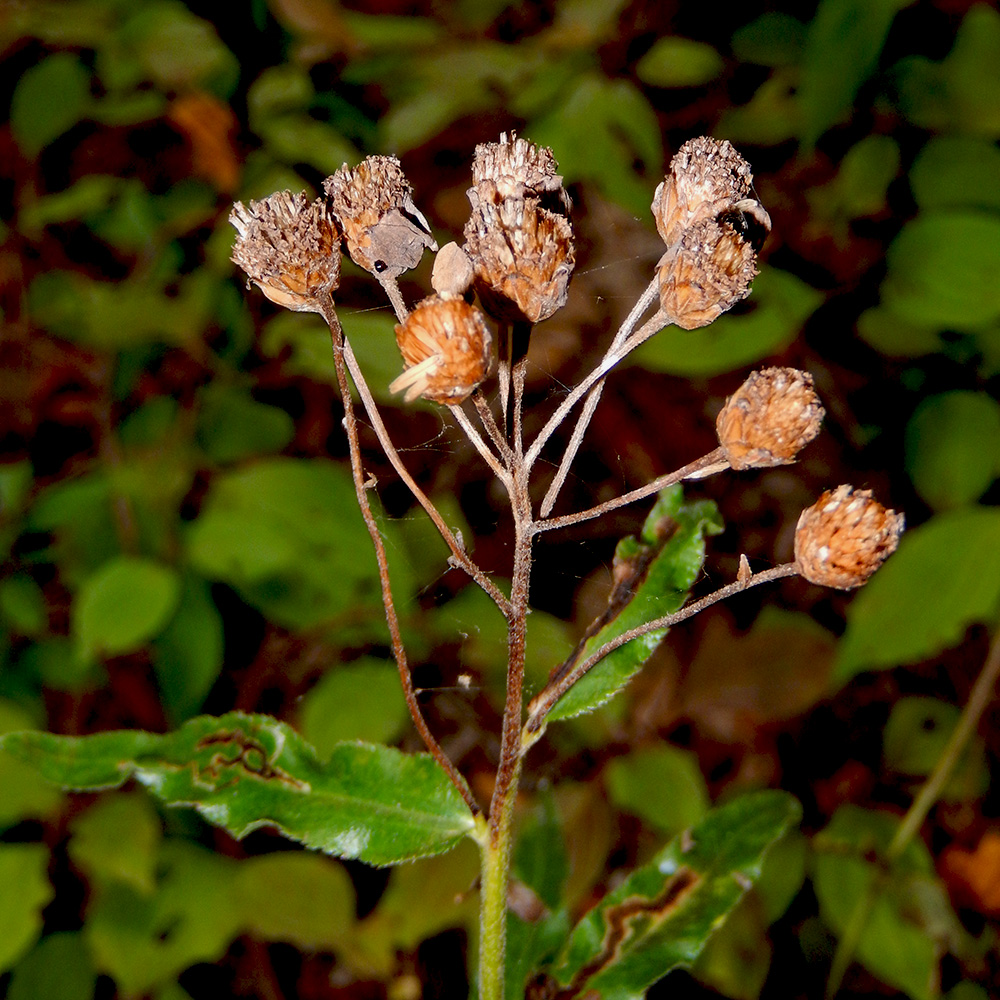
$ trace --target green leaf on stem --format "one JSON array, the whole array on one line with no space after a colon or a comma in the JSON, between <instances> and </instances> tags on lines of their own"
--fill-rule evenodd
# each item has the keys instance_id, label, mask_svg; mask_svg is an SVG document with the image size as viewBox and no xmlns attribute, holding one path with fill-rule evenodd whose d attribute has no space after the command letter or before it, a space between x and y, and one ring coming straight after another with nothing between
<instances>
[{"instance_id":1,"label":"green leaf on stem","mask_svg":"<svg viewBox=\"0 0 1000 1000\"><path fill-rule=\"evenodd\" d=\"M168 735L137 731L116 731L75 738L37 732L20 732L0 738L0 749L36 767L45 779L75 791L118 787L132 777L166 805L194 807L204 818L239 838L260 827L275 827L287 837L330 854L381 866L448 851L473 829L473 819L463 800L431 757L363 743L342 743L334 748L326 762L290 727L267 716L232 713L219 717L198 716Z\"/></svg>"},{"instance_id":2,"label":"green leaf on stem","mask_svg":"<svg viewBox=\"0 0 1000 1000\"><path fill-rule=\"evenodd\" d=\"M581 920L573 930L553 975L561 987L568 987L574 995L586 993L607 1000L632 1000L672 969L693 964L715 929L760 876L766 851L799 819L800 807L795 799L783 792L767 791L741 797L712 811L693 828L670 842L649 864L636 870Z\"/></svg>"},{"instance_id":3,"label":"green leaf on stem","mask_svg":"<svg viewBox=\"0 0 1000 1000\"><path fill-rule=\"evenodd\" d=\"M10 969L35 941L42 929L43 924L42 911L52 898L53 890L46 873L50 858L48 849L43 844L0 844L0 897L4 902L0 910L0 973Z\"/></svg>"},{"instance_id":4,"label":"green leaf on stem","mask_svg":"<svg viewBox=\"0 0 1000 1000\"><path fill-rule=\"evenodd\" d=\"M41 997L51 1000L92 1000L97 977L92 961L81 932L57 932L42 939L15 968L6 994L7 1000L36 1000Z\"/></svg>"},{"instance_id":5,"label":"green leaf on stem","mask_svg":"<svg viewBox=\"0 0 1000 1000\"><path fill-rule=\"evenodd\" d=\"M608 622L586 642L579 656L579 662L598 650L609 641L636 627L678 610L683 606L704 562L706 537L723 531L715 504L704 501L684 504L682 487L676 486L663 490L644 524L641 539L630 536L622 540L615 553L615 586L609 601ZM612 652L572 687L557 703L548 716L549 720L570 718L593 710L607 701L635 675L663 639L667 629L659 629L632 640Z\"/></svg>"}]
</instances>

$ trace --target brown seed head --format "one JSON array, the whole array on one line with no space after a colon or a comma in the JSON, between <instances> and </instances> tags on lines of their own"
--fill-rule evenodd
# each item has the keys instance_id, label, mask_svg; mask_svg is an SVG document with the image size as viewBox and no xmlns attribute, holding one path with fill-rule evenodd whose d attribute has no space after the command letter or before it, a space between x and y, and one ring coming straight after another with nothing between
<instances>
[{"instance_id":1,"label":"brown seed head","mask_svg":"<svg viewBox=\"0 0 1000 1000\"><path fill-rule=\"evenodd\" d=\"M547 318L566 303L568 282L575 262L572 228L567 217L570 203L550 149L538 147L522 139L502 134L499 142L477 145L473 167L474 186L467 192L473 210L464 231L467 252L475 269L475 286L485 309L499 320L536 323Z\"/></svg>"},{"instance_id":2,"label":"brown seed head","mask_svg":"<svg viewBox=\"0 0 1000 1000\"><path fill-rule=\"evenodd\" d=\"M318 297L330 293L338 287L340 274L340 237L334 220L329 213L325 200L318 199L310 204L304 193L294 194L285 190L260 201L251 201L248 206L236 201L228 219L238 233L231 258L272 302L291 310L320 312Z\"/></svg>"},{"instance_id":3,"label":"brown seed head","mask_svg":"<svg viewBox=\"0 0 1000 1000\"><path fill-rule=\"evenodd\" d=\"M672 160L667 174L656 190L651 207L659 234L668 247L676 243L690 226L704 220L737 215L746 218L746 224L759 226L765 233L770 230L770 220L765 210L752 195L752 173L749 163L727 142L704 136L686 141Z\"/></svg>"},{"instance_id":4,"label":"brown seed head","mask_svg":"<svg viewBox=\"0 0 1000 1000\"><path fill-rule=\"evenodd\" d=\"M413 202L411 186L405 177L398 159L391 156L372 155L352 169L345 165L324 181L324 189L330 199L332 212L340 224L351 258L360 266L376 275L395 278L418 263L425 249L437 250L429 225Z\"/></svg>"},{"instance_id":5,"label":"brown seed head","mask_svg":"<svg viewBox=\"0 0 1000 1000\"><path fill-rule=\"evenodd\" d=\"M444 405L457 405L464 401L487 375L490 367L492 338L481 313L460 298L444 299L432 295L417 305L402 324L396 326L396 339L407 368L389 387L392 392L406 391L404 398L408 403L420 396Z\"/></svg>"},{"instance_id":6,"label":"brown seed head","mask_svg":"<svg viewBox=\"0 0 1000 1000\"><path fill-rule=\"evenodd\" d=\"M873 499L871 492L842 485L833 490L823 493L816 503L802 512L797 525L794 545L795 557L799 572L804 578L817 585L846 590L861 586L896 549L904 526L904 515L887 509Z\"/></svg>"},{"instance_id":7,"label":"brown seed head","mask_svg":"<svg viewBox=\"0 0 1000 1000\"><path fill-rule=\"evenodd\" d=\"M705 219L687 228L679 241L669 248L658 264L661 307L671 322L684 329L694 329L707 325L749 294L752 281L757 274L755 253L751 245L727 222Z\"/></svg>"},{"instance_id":8,"label":"brown seed head","mask_svg":"<svg viewBox=\"0 0 1000 1000\"><path fill-rule=\"evenodd\" d=\"M800 450L818 435L825 412L813 388L813 377L808 373L790 368L773 367L751 374L737 391L728 400L718 416L716 424L719 441L731 468L739 470L788 464L795 461Z\"/></svg>"}]
</instances>

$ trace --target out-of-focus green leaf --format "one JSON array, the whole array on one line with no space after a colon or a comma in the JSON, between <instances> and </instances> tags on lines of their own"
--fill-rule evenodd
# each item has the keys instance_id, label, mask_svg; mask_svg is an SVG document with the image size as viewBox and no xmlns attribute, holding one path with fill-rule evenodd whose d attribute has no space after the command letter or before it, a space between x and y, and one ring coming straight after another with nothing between
<instances>
[{"instance_id":1,"label":"out-of-focus green leaf","mask_svg":"<svg viewBox=\"0 0 1000 1000\"><path fill-rule=\"evenodd\" d=\"M4 789L0 801L0 828L4 828L25 819L43 819L54 814L58 809L63 799L61 792L49 785L37 780L35 769L0 751L0 788ZM35 721L24 709L10 700L0 699L0 734L33 728Z\"/></svg>"},{"instance_id":2,"label":"out-of-focus green leaf","mask_svg":"<svg viewBox=\"0 0 1000 1000\"><path fill-rule=\"evenodd\" d=\"M155 891L157 867L161 837L161 824L155 810L147 797L139 793L110 795L103 797L73 821L69 854L74 863L92 883L104 885L116 883L128 886L141 895L149 896Z\"/></svg>"},{"instance_id":3,"label":"out-of-focus green leaf","mask_svg":"<svg viewBox=\"0 0 1000 1000\"><path fill-rule=\"evenodd\" d=\"M924 212L905 225L887 251L888 274L881 288L882 300L892 311L906 321L917 324L966 329L980 326L1000 319L1000 218L974 212Z\"/></svg>"},{"instance_id":4,"label":"out-of-focus green leaf","mask_svg":"<svg viewBox=\"0 0 1000 1000\"><path fill-rule=\"evenodd\" d=\"M710 805L708 791L696 756L688 751L665 744L641 748L610 761L603 774L610 801L619 809L641 818L663 833L672 836L695 824L708 812Z\"/></svg>"},{"instance_id":5,"label":"out-of-focus green leaf","mask_svg":"<svg viewBox=\"0 0 1000 1000\"><path fill-rule=\"evenodd\" d=\"M340 741L363 740L375 743L393 743L398 739L407 723L409 716L396 667L393 663L372 658L364 658L350 663L334 665L303 699L300 710L303 735L323 759Z\"/></svg>"},{"instance_id":6,"label":"out-of-focus green leaf","mask_svg":"<svg viewBox=\"0 0 1000 1000\"><path fill-rule=\"evenodd\" d=\"M758 1000L770 970L773 949L769 939L759 904L751 890L731 912L722 925L710 938L692 968L692 977L730 1000Z\"/></svg>"},{"instance_id":7,"label":"out-of-focus green leaf","mask_svg":"<svg viewBox=\"0 0 1000 1000\"><path fill-rule=\"evenodd\" d=\"M239 865L233 887L237 907L244 929L258 939L289 943L304 951L344 951L346 936L354 924L355 894L350 877L341 865L322 855L298 851L276 853L246 860Z\"/></svg>"},{"instance_id":8,"label":"out-of-focus green leaf","mask_svg":"<svg viewBox=\"0 0 1000 1000\"><path fill-rule=\"evenodd\" d=\"M639 79L649 85L663 87L677 87L700 86L716 78L722 71L725 65L723 59L713 47L704 43L677 37L666 37L656 41L652 47L637 63L635 71Z\"/></svg>"},{"instance_id":9,"label":"out-of-focus green leaf","mask_svg":"<svg viewBox=\"0 0 1000 1000\"><path fill-rule=\"evenodd\" d=\"M945 996L945 1000L990 1000L987 992L980 986L969 981L965 981L958 984L949 991Z\"/></svg>"},{"instance_id":10,"label":"out-of-focus green leaf","mask_svg":"<svg viewBox=\"0 0 1000 1000\"><path fill-rule=\"evenodd\" d=\"M8 1000L92 1000L97 974L82 936L79 932L61 932L45 936L15 967L6 996Z\"/></svg>"},{"instance_id":11,"label":"out-of-focus green leaf","mask_svg":"<svg viewBox=\"0 0 1000 1000\"><path fill-rule=\"evenodd\" d=\"M590 180L606 195L636 215L647 217L652 189L663 170L662 140L656 115L644 95L626 80L610 80L591 71L579 76L570 92L564 95L559 105L531 124L527 130L533 141L556 150L561 172L567 181ZM645 179L637 173L638 162Z\"/></svg>"},{"instance_id":12,"label":"out-of-focus green leaf","mask_svg":"<svg viewBox=\"0 0 1000 1000\"><path fill-rule=\"evenodd\" d=\"M2 26L4 39L29 37L36 38L53 46L91 48L98 48L105 45L113 30L116 17L115 5L97 0L78 0L74 3L63 0L37 0L32 3L12 8Z\"/></svg>"},{"instance_id":13,"label":"out-of-focus green leaf","mask_svg":"<svg viewBox=\"0 0 1000 1000\"><path fill-rule=\"evenodd\" d=\"M886 873L885 864L869 860L873 854L884 857L898 822L896 818L884 813L869 812L853 806L843 806L836 812L829 825L814 838L815 864L813 879L823 921L839 935L844 935L858 905L872 890L874 899L864 928L857 940L857 959L875 976L916 1000L931 1000L936 994L939 946L927 925L921 925L921 910L930 904L947 908L947 896L935 880L933 863L922 841L914 840Z\"/></svg>"},{"instance_id":14,"label":"out-of-focus green leaf","mask_svg":"<svg viewBox=\"0 0 1000 1000\"><path fill-rule=\"evenodd\" d=\"M185 842L168 840L160 853L160 878L153 895L141 895L127 885L115 882L101 888L89 907L84 931L98 970L113 977L123 994L136 996L148 993L157 985L173 979L186 968L198 962L217 962L240 929L240 919L231 894L235 862Z\"/></svg>"},{"instance_id":15,"label":"out-of-focus green leaf","mask_svg":"<svg viewBox=\"0 0 1000 1000\"><path fill-rule=\"evenodd\" d=\"M936 516L923 525L904 534L898 550L854 599L849 607L847 629L839 647L834 681L845 682L864 669L884 668L928 658L961 641L970 623L994 624L1000 607L1000 510L972 507Z\"/></svg>"},{"instance_id":16,"label":"out-of-focus green leaf","mask_svg":"<svg viewBox=\"0 0 1000 1000\"><path fill-rule=\"evenodd\" d=\"M386 51L394 54L409 49L419 50L438 43L444 35L444 27L430 18L399 16L383 13L363 13L358 11L344 10L342 16L352 35L370 53Z\"/></svg>"},{"instance_id":17,"label":"out-of-focus green leaf","mask_svg":"<svg viewBox=\"0 0 1000 1000\"><path fill-rule=\"evenodd\" d=\"M860 87L873 73L895 13L912 0L821 0L808 30L798 95L802 110L802 142L811 148L823 132L846 116Z\"/></svg>"},{"instance_id":18,"label":"out-of-focus green leaf","mask_svg":"<svg viewBox=\"0 0 1000 1000\"><path fill-rule=\"evenodd\" d=\"M260 125L257 131L270 155L289 164L306 163L322 174L331 175L345 163L358 160L357 151L351 142L330 125L304 113L284 115L267 120Z\"/></svg>"},{"instance_id":19,"label":"out-of-focus green leaf","mask_svg":"<svg viewBox=\"0 0 1000 1000\"><path fill-rule=\"evenodd\" d=\"M601 44L609 37L617 34L620 16L628 0L564 0L556 8L555 22L544 37L547 45L585 48Z\"/></svg>"},{"instance_id":20,"label":"out-of-focus green leaf","mask_svg":"<svg viewBox=\"0 0 1000 1000\"><path fill-rule=\"evenodd\" d=\"M671 969L694 963L712 933L760 875L765 852L799 819L799 803L784 793L770 791L744 796L712 811L687 834L672 841L649 865L637 869L576 925L554 974L559 984L609 1000L634 1000ZM617 926L630 931L608 947L609 935Z\"/></svg>"},{"instance_id":21,"label":"out-of-focus green leaf","mask_svg":"<svg viewBox=\"0 0 1000 1000\"><path fill-rule=\"evenodd\" d=\"M994 143L971 137L955 136L933 136L923 148L910 169L909 179L914 198L922 210L961 208L974 208L1000 211L1000 151Z\"/></svg>"},{"instance_id":22,"label":"out-of-focus green leaf","mask_svg":"<svg viewBox=\"0 0 1000 1000\"><path fill-rule=\"evenodd\" d=\"M570 929L569 917L565 909L545 915L533 922L523 921L512 912L508 916L506 949L505 1000L525 1000L530 979L552 962L565 943Z\"/></svg>"},{"instance_id":23,"label":"out-of-focus green leaf","mask_svg":"<svg viewBox=\"0 0 1000 1000\"><path fill-rule=\"evenodd\" d=\"M357 925L351 962L355 967L368 968L374 975L385 976L396 966L398 951L411 952L423 941L446 929L458 927L473 933L477 911L476 894L469 891L479 875L478 852L471 843L464 843L443 856L427 858L393 868L388 885L375 910Z\"/></svg>"},{"instance_id":24,"label":"out-of-focus green leaf","mask_svg":"<svg viewBox=\"0 0 1000 1000\"><path fill-rule=\"evenodd\" d=\"M732 34L731 43L733 54L739 61L773 67L796 65L801 61L807 35L806 28L803 23L790 15L776 11L768 11Z\"/></svg>"},{"instance_id":25,"label":"out-of-focus green leaf","mask_svg":"<svg viewBox=\"0 0 1000 1000\"><path fill-rule=\"evenodd\" d=\"M166 628L153 641L153 662L164 706L173 721L182 721L198 710L222 669L224 650L223 622L205 581L190 573L183 578L180 600L176 611Z\"/></svg>"},{"instance_id":26,"label":"out-of-focus green leaf","mask_svg":"<svg viewBox=\"0 0 1000 1000\"><path fill-rule=\"evenodd\" d=\"M737 144L748 143L765 146L779 144L800 135L801 106L797 99L797 83L800 76L795 68L781 67L775 71L756 91L748 103L724 111L713 134L726 138Z\"/></svg>"},{"instance_id":27,"label":"out-of-focus green leaf","mask_svg":"<svg viewBox=\"0 0 1000 1000\"><path fill-rule=\"evenodd\" d=\"M198 435L201 446L214 461L225 464L234 463L252 456L281 451L294 437L294 422L288 413L279 408L258 402L250 394L239 388L211 382L202 392L198 424Z\"/></svg>"},{"instance_id":28,"label":"out-of-focus green leaf","mask_svg":"<svg viewBox=\"0 0 1000 1000\"><path fill-rule=\"evenodd\" d=\"M180 596L180 578L172 568L148 559L130 556L121 556L109 561L83 583L74 601L71 613L71 631L81 659L99 656L114 656L134 651L163 630L176 609Z\"/></svg>"},{"instance_id":29,"label":"out-of-focus green leaf","mask_svg":"<svg viewBox=\"0 0 1000 1000\"><path fill-rule=\"evenodd\" d=\"M27 157L35 157L44 147L87 115L91 103L90 90L90 74L75 54L62 52L49 56L25 71L18 82L11 99L10 116L11 130L15 140Z\"/></svg>"},{"instance_id":30,"label":"out-of-focus green leaf","mask_svg":"<svg viewBox=\"0 0 1000 1000\"><path fill-rule=\"evenodd\" d=\"M961 714L956 706L930 697L910 697L900 699L893 706L883 731L883 760L888 769L899 774L923 777L931 773L941 757ZM984 743L977 737L969 745L943 792L943 798L952 801L972 800L986 794L990 779Z\"/></svg>"},{"instance_id":31,"label":"out-of-focus green leaf","mask_svg":"<svg viewBox=\"0 0 1000 1000\"><path fill-rule=\"evenodd\" d=\"M52 898L54 890L46 877L50 851L42 844L0 844L0 898L5 902L0 909L0 972L6 971L15 965L40 934L43 924L42 911Z\"/></svg>"},{"instance_id":32,"label":"out-of-focus green leaf","mask_svg":"<svg viewBox=\"0 0 1000 1000\"><path fill-rule=\"evenodd\" d=\"M132 776L164 804L193 806L210 822L223 827L238 838L265 825L275 827L288 837L331 854L383 865L447 851L469 834L474 824L469 810L436 762L428 755L408 755L390 748L358 743L339 744L325 763L289 726L268 717L233 713L220 717L196 717L171 734L161 735L138 731L117 731L76 738L29 731L0 737L0 748L35 766L48 781L81 791L119 786Z\"/></svg>"},{"instance_id":33,"label":"out-of-focus green leaf","mask_svg":"<svg viewBox=\"0 0 1000 1000\"><path fill-rule=\"evenodd\" d=\"M991 4L977 3L970 7L958 29L952 49L942 62L933 62L921 56L914 56L903 60L895 67L894 76L898 106L913 124L934 131L957 132L994 139L1000 136L1000 80L995 70L1000 61L1000 14Z\"/></svg>"},{"instance_id":34,"label":"out-of-focus green leaf","mask_svg":"<svg viewBox=\"0 0 1000 1000\"><path fill-rule=\"evenodd\" d=\"M586 658L607 642L629 630L677 610L684 604L704 561L705 537L721 532L722 526L715 504L703 501L685 504L680 486L663 490L644 524L641 540L630 536L618 544L615 563L632 575L632 593L621 596L629 601L584 647L580 657ZM568 718L591 711L607 701L633 677L660 643L667 631L663 628L632 640L611 653L580 680L558 701L548 716L549 720Z\"/></svg>"},{"instance_id":35,"label":"out-of-focus green leaf","mask_svg":"<svg viewBox=\"0 0 1000 1000\"><path fill-rule=\"evenodd\" d=\"M937 395L922 401L907 424L905 440L905 459L908 473L918 493L931 506L940 511L965 505L978 499L1000 473L1000 405L987 394L960 390Z\"/></svg>"},{"instance_id":36,"label":"out-of-focus green leaf","mask_svg":"<svg viewBox=\"0 0 1000 1000\"><path fill-rule=\"evenodd\" d=\"M917 357L941 351L945 346L937 326L903 320L890 309L882 304L863 311L856 322L859 336L879 352L890 357Z\"/></svg>"},{"instance_id":37,"label":"out-of-focus green leaf","mask_svg":"<svg viewBox=\"0 0 1000 1000\"><path fill-rule=\"evenodd\" d=\"M374 556L357 505L349 472L330 462L281 458L266 460L215 476L199 517L192 523L187 539L187 550L193 566L205 576L230 583L251 604L261 609L271 620L291 628L315 627L349 613L355 616L358 606L381 607ZM404 604L409 590L398 577L393 591Z\"/></svg>"},{"instance_id":38,"label":"out-of-focus green leaf","mask_svg":"<svg viewBox=\"0 0 1000 1000\"><path fill-rule=\"evenodd\" d=\"M18 215L18 228L30 238L38 239L45 226L89 218L108 207L122 183L120 179L108 175L92 174L83 177L66 189L36 199L25 204Z\"/></svg>"},{"instance_id":39,"label":"out-of-focus green leaf","mask_svg":"<svg viewBox=\"0 0 1000 1000\"><path fill-rule=\"evenodd\" d=\"M44 595L41 589L32 577L24 573L17 573L0 581L0 620L14 631L26 636L38 636L44 632L47 626L48 617Z\"/></svg>"},{"instance_id":40,"label":"out-of-focus green leaf","mask_svg":"<svg viewBox=\"0 0 1000 1000\"><path fill-rule=\"evenodd\" d=\"M302 111L308 107L314 96L314 87L305 68L294 63L285 63L267 68L249 86L247 94L247 108L250 126L257 132L270 119L279 118L289 113Z\"/></svg>"},{"instance_id":41,"label":"out-of-focus green leaf","mask_svg":"<svg viewBox=\"0 0 1000 1000\"><path fill-rule=\"evenodd\" d=\"M787 272L765 267L755 280L748 311L737 314L725 314L705 328L688 331L669 326L632 353L631 360L650 370L690 377L709 377L754 363L781 351L795 339L805 321L823 301L823 294Z\"/></svg>"},{"instance_id":42,"label":"out-of-focus green leaf","mask_svg":"<svg viewBox=\"0 0 1000 1000\"><path fill-rule=\"evenodd\" d=\"M560 906L568 873L568 861L564 839L555 801L550 788L543 788L539 796L538 803L517 834L513 863L513 874L532 889L542 902L551 910L555 910Z\"/></svg>"}]
</instances>

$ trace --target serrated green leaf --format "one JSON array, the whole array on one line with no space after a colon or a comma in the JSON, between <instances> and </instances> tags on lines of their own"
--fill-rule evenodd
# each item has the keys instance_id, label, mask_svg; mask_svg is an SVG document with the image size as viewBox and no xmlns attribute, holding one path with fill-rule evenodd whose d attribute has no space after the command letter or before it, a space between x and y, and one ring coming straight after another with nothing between
<instances>
[{"instance_id":1,"label":"serrated green leaf","mask_svg":"<svg viewBox=\"0 0 1000 1000\"><path fill-rule=\"evenodd\" d=\"M705 43L678 37L666 37L657 40L649 51L640 59L635 68L636 76L646 84L661 87L679 87L700 86L716 78L724 68L724 61L715 48Z\"/></svg>"},{"instance_id":2,"label":"serrated green leaf","mask_svg":"<svg viewBox=\"0 0 1000 1000\"><path fill-rule=\"evenodd\" d=\"M586 643L580 658L585 658L610 640L633 628L675 611L683 606L704 561L706 536L718 534L722 527L715 504L702 501L684 505L681 487L671 487L661 493L644 526L642 545L634 539L626 539L619 545L618 558L652 560L639 580L633 596L617 616ZM667 630L658 630L629 642L615 650L580 680L558 701L549 715L548 720L565 719L591 711L607 701L635 675L662 640ZM665 535L661 533L667 523L674 529Z\"/></svg>"},{"instance_id":3,"label":"serrated green leaf","mask_svg":"<svg viewBox=\"0 0 1000 1000\"><path fill-rule=\"evenodd\" d=\"M130 887L141 895L152 895L156 884L156 872L161 836L161 824L154 808L146 797L140 794L119 794L103 797L72 822L72 837L68 849L71 859L93 884L119 883Z\"/></svg>"},{"instance_id":4,"label":"serrated green leaf","mask_svg":"<svg viewBox=\"0 0 1000 1000\"><path fill-rule=\"evenodd\" d=\"M5 1000L92 1000L97 974L82 936L79 932L63 932L48 935L15 967Z\"/></svg>"},{"instance_id":5,"label":"serrated green leaf","mask_svg":"<svg viewBox=\"0 0 1000 1000\"><path fill-rule=\"evenodd\" d=\"M10 117L11 129L14 139L27 156L34 157L49 143L78 122L86 115L90 102L90 73L75 54L61 52L50 56L25 71L18 82L11 99Z\"/></svg>"},{"instance_id":6,"label":"serrated green leaf","mask_svg":"<svg viewBox=\"0 0 1000 1000\"><path fill-rule=\"evenodd\" d=\"M305 696L300 709L303 735L315 748L320 757L325 757L340 741L363 740L375 743L393 743L399 738L409 719L409 714L403 694L398 671L394 663L367 657L353 662L333 666Z\"/></svg>"},{"instance_id":7,"label":"serrated green leaf","mask_svg":"<svg viewBox=\"0 0 1000 1000\"><path fill-rule=\"evenodd\" d=\"M781 351L795 339L805 321L823 302L823 294L787 272L764 266L755 281L746 312L724 314L706 328L690 331L668 326L630 355L631 361L653 371L691 377L709 377L754 363Z\"/></svg>"},{"instance_id":8,"label":"serrated green leaf","mask_svg":"<svg viewBox=\"0 0 1000 1000\"><path fill-rule=\"evenodd\" d=\"M675 838L650 864L636 870L576 925L554 973L559 983L606 1000L632 1000L672 969L689 965L699 956L711 934L760 875L766 850L798 820L800 809L796 801L781 791L749 794L712 811L685 835Z\"/></svg>"},{"instance_id":9,"label":"serrated green leaf","mask_svg":"<svg viewBox=\"0 0 1000 1000\"><path fill-rule=\"evenodd\" d=\"M42 910L52 898L53 890L47 876L49 850L41 844L0 844L0 898L5 902L0 908L0 973L10 969L36 940L42 929Z\"/></svg>"},{"instance_id":10,"label":"serrated green leaf","mask_svg":"<svg viewBox=\"0 0 1000 1000\"><path fill-rule=\"evenodd\" d=\"M933 863L922 841L912 840L903 855L886 871L885 864L870 860L873 853L884 856L899 821L888 814L869 812L853 806L843 806L836 812L828 827L813 839L816 855L813 879L823 921L839 935L844 935L859 903L872 892L872 906L857 944L857 958L868 970L888 984L902 990L914 1000L933 1000L938 970L938 946L927 927L921 926L919 898L935 886ZM937 885L938 905L948 906L942 889Z\"/></svg>"},{"instance_id":11,"label":"serrated green leaf","mask_svg":"<svg viewBox=\"0 0 1000 1000\"><path fill-rule=\"evenodd\" d=\"M695 754L666 744L638 749L627 755L615 758L605 767L604 777L610 801L619 809L639 817L667 835L673 835L694 824L708 812L711 800Z\"/></svg>"},{"instance_id":12,"label":"serrated green leaf","mask_svg":"<svg viewBox=\"0 0 1000 1000\"><path fill-rule=\"evenodd\" d=\"M922 400L907 425L905 436L905 460L908 473L918 493L932 507L939 510L959 507L977 500L1000 474L1000 405L987 394L968 391L951 391Z\"/></svg>"},{"instance_id":13,"label":"serrated green leaf","mask_svg":"<svg viewBox=\"0 0 1000 1000\"><path fill-rule=\"evenodd\" d=\"M936 516L923 525L904 533L898 550L849 605L847 629L839 647L833 681L845 682L864 669L880 669L928 658L961 641L970 623L994 624L1000 607L1000 509L973 507Z\"/></svg>"},{"instance_id":14,"label":"serrated green leaf","mask_svg":"<svg viewBox=\"0 0 1000 1000\"><path fill-rule=\"evenodd\" d=\"M975 328L1000 318L1000 218L974 212L924 212L905 226L887 250L888 274L881 287L882 302L904 320L918 324L961 329Z\"/></svg>"},{"instance_id":15,"label":"serrated green leaf","mask_svg":"<svg viewBox=\"0 0 1000 1000\"><path fill-rule=\"evenodd\" d=\"M130 556L120 556L109 561L83 583L74 601L71 613L71 631L81 658L88 659L97 656L116 656L136 650L163 629L175 611L180 597L180 579L175 570L152 560Z\"/></svg>"},{"instance_id":16,"label":"serrated green leaf","mask_svg":"<svg viewBox=\"0 0 1000 1000\"><path fill-rule=\"evenodd\" d=\"M219 717L196 717L166 736L139 731L108 732L85 737L62 737L33 731L0 737L0 747L20 760L35 765L45 779L70 789L84 790L117 787L132 776L164 804L192 806L209 821L239 838L263 826L275 827L287 837L334 855L384 865L449 850L473 829L472 815L433 758L362 743L340 743L325 762L288 726L268 717L232 713Z\"/></svg>"}]
</instances>

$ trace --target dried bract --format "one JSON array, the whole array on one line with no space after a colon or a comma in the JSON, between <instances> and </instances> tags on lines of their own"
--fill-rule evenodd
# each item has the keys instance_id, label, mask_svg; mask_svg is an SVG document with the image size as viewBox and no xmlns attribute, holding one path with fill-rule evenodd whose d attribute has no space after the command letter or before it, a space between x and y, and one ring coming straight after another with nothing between
<instances>
[{"instance_id":1,"label":"dried bract","mask_svg":"<svg viewBox=\"0 0 1000 1000\"><path fill-rule=\"evenodd\" d=\"M389 385L392 392L405 391L404 399L408 402L420 396L444 405L455 405L464 401L488 374L490 366L492 337L481 313L460 298L445 299L432 295L420 303L409 314L405 323L396 326L396 339L408 369Z\"/></svg>"},{"instance_id":2,"label":"dried bract","mask_svg":"<svg viewBox=\"0 0 1000 1000\"><path fill-rule=\"evenodd\" d=\"M800 450L818 435L825 412L814 389L812 375L795 369L775 367L752 373L739 389L727 401L717 418L716 426L720 445L731 468L738 470L789 464L795 461Z\"/></svg>"},{"instance_id":3,"label":"dried bract","mask_svg":"<svg viewBox=\"0 0 1000 1000\"><path fill-rule=\"evenodd\" d=\"M477 145L473 167L474 186L467 192L473 210L464 231L467 252L475 268L475 286L485 309L498 319L514 323L536 323L547 318L566 303L568 282L575 262L572 228L568 219L570 202L550 149L538 147L522 139L502 134L499 142Z\"/></svg>"},{"instance_id":4,"label":"dried bract","mask_svg":"<svg viewBox=\"0 0 1000 1000\"><path fill-rule=\"evenodd\" d=\"M678 242L688 228L702 221L711 219L729 221L736 229L758 230L761 238L771 229L770 219L763 207L752 195L752 174L750 166L729 142L703 136L685 142L670 163L669 171L656 190L651 207L659 234L668 247Z\"/></svg>"},{"instance_id":5,"label":"dried bract","mask_svg":"<svg viewBox=\"0 0 1000 1000\"><path fill-rule=\"evenodd\" d=\"M412 187L405 177L398 159L391 156L372 155L352 169L345 165L324 181L324 189L329 197L332 211L341 226L350 256L358 265L379 276L395 278L418 263L425 249L437 250L429 225L412 200Z\"/></svg>"},{"instance_id":6,"label":"dried bract","mask_svg":"<svg viewBox=\"0 0 1000 1000\"><path fill-rule=\"evenodd\" d=\"M752 246L727 222L705 219L687 228L680 240L668 249L658 264L661 307L669 321L684 329L694 329L707 325L749 294L752 281L757 274L755 253Z\"/></svg>"},{"instance_id":7,"label":"dried bract","mask_svg":"<svg viewBox=\"0 0 1000 1000\"><path fill-rule=\"evenodd\" d=\"M329 213L325 200L319 199L310 203L304 193L294 194L285 190L260 201L251 201L248 207L236 201L228 219L238 233L231 258L272 302L291 310L320 312L318 297L330 293L338 287L340 274L340 237L334 220Z\"/></svg>"},{"instance_id":8,"label":"dried bract","mask_svg":"<svg viewBox=\"0 0 1000 1000\"><path fill-rule=\"evenodd\" d=\"M800 574L814 584L845 590L861 586L896 549L904 526L904 515L888 510L874 500L871 492L843 485L824 493L813 505L803 511L797 524L794 547L796 563Z\"/></svg>"},{"instance_id":9,"label":"dried bract","mask_svg":"<svg viewBox=\"0 0 1000 1000\"><path fill-rule=\"evenodd\" d=\"M463 297L473 285L474 271L472 263L465 251L454 242L449 242L440 249L435 258L431 278L431 284L435 292L443 298Z\"/></svg>"}]
</instances>

